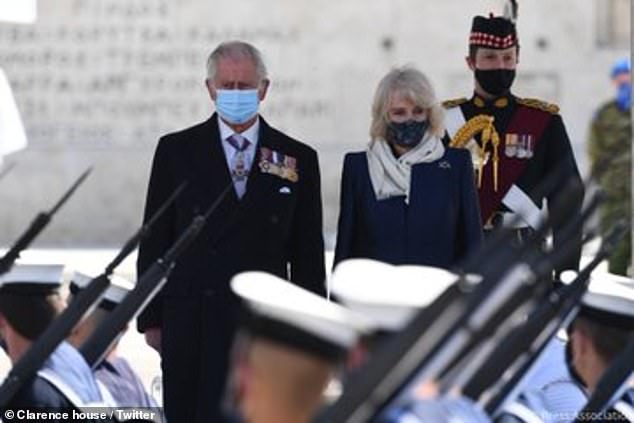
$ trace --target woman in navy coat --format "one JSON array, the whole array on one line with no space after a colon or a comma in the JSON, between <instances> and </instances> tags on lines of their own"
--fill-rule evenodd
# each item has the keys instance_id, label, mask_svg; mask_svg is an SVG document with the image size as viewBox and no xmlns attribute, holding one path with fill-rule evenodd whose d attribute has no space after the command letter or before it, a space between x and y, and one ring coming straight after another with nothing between
<instances>
[{"instance_id":1,"label":"woman in navy coat","mask_svg":"<svg viewBox=\"0 0 634 423\"><path fill-rule=\"evenodd\" d=\"M467 150L444 147L441 138L444 132L442 108L438 103L429 80L419 71L411 67L393 69L379 82L372 108L371 141L365 151L346 154L344 163L341 187L340 210L335 257L335 264L344 259L358 257L370 258L394 264L418 264L449 268L482 243L482 229L471 158Z\"/></svg>"}]
</instances>

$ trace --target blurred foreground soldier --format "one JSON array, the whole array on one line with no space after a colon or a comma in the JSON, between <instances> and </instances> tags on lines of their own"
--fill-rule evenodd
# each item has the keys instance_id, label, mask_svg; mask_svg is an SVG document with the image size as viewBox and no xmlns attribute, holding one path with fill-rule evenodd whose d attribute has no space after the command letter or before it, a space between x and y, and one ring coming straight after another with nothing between
<instances>
[{"instance_id":1,"label":"blurred foreground soldier","mask_svg":"<svg viewBox=\"0 0 634 423\"><path fill-rule=\"evenodd\" d=\"M634 337L634 284L630 281L624 284L620 278L614 274L593 274L588 290L583 299L579 313L568 329L568 339L570 373L575 376L584 387L588 394L592 394L601 378L612 362L626 347ZM545 422L573 421L586 402L572 406L570 393L560 387L556 389L546 389L529 391L519 397L518 401L509 406L505 407L505 411L498 421L506 423L519 421L530 422L537 418ZM634 416L634 410L632 402L634 398L634 390L625 386L613 401L619 405L608 411L602 416L591 421L629 421L623 416ZM614 409L623 411L615 414Z\"/></svg>"},{"instance_id":2,"label":"blurred foreground soldier","mask_svg":"<svg viewBox=\"0 0 634 423\"><path fill-rule=\"evenodd\" d=\"M259 103L265 99L269 85L266 68L258 50L250 44L234 41L220 44L208 58L206 86L217 111L207 121L161 138L155 153L145 207L146 221L183 181L188 181L188 187L140 245L137 267L139 276L169 248L197 214L204 212L227 188L232 189L211 217L198 240L180 259L162 290L138 317L138 329L145 333L147 342L161 353L164 387L164 405L168 420L176 422L221 422L220 402L224 389L230 349L237 322L239 303L229 287L229 280L237 273L249 270L267 271L316 293L323 294L325 275L322 230L322 208L317 154L314 150L269 126L258 113Z\"/></svg>"},{"instance_id":3,"label":"blurred foreground soldier","mask_svg":"<svg viewBox=\"0 0 634 423\"><path fill-rule=\"evenodd\" d=\"M522 416L526 415L525 409L536 410L541 410L543 419L551 418L555 421L565 418L561 416L575 416L587 402L588 398L582 383L577 374L570 365L571 356L570 347L564 335L557 334L545 347L529 372L526 380L521 382L520 394L506 406L497 420L501 422L517 422L518 415ZM576 272L572 272L571 279L576 278ZM569 275L564 274L560 276L566 280Z\"/></svg>"},{"instance_id":4,"label":"blurred foreground soldier","mask_svg":"<svg viewBox=\"0 0 634 423\"><path fill-rule=\"evenodd\" d=\"M360 347L355 349L356 361L353 366L361 365L365 360L364 356L372 353L373 349L386 341L394 334L406 326L418 311L428 305L458 279L458 275L443 269L426 266L406 265L393 265L370 259L348 259L337 264L330 280L330 290L333 296L348 307L371 320L374 330L369 336L364 337Z\"/></svg>"},{"instance_id":5,"label":"blurred foreground soldier","mask_svg":"<svg viewBox=\"0 0 634 423\"><path fill-rule=\"evenodd\" d=\"M405 327L419 310L429 305L451 285L459 279L458 275L439 268L409 265L395 266L368 259L351 259L342 262L335 267L331 280L331 289L334 296L339 299L350 309L369 318L376 329L374 337L370 341L376 351L389 343L390 336ZM481 408L468 399L456 396L437 396L435 384L426 384L415 387L392 406L376 421L383 423L410 422L489 422L489 418ZM362 373L364 369L362 365L357 371Z\"/></svg>"},{"instance_id":6,"label":"blurred foreground soldier","mask_svg":"<svg viewBox=\"0 0 634 423\"><path fill-rule=\"evenodd\" d=\"M96 377L109 391L118 406L127 407L158 407L155 402L146 391L141 381L125 358L117 355L118 339L103 360L94 371ZM112 275L110 279L111 283L97 307L74 328L69 337L69 342L78 349L95 329L125 297L133 287L131 283L123 278ZM69 302L83 289L84 289L93 278L76 271L70 283L70 291Z\"/></svg>"},{"instance_id":7,"label":"blurred foreground soldier","mask_svg":"<svg viewBox=\"0 0 634 423\"><path fill-rule=\"evenodd\" d=\"M575 416L583 407L586 403L588 398L580 382L576 378L576 374L571 374L568 368L566 346L566 342L555 336L550 342L534 366L535 370L529 379L522 387L518 399L505 407L505 412L513 416L512 418L499 418L499 422L511 422L516 421L518 415L523 416L525 408L542 411L542 418L547 421L549 415L553 422L564 416Z\"/></svg>"},{"instance_id":8,"label":"blurred foreground soldier","mask_svg":"<svg viewBox=\"0 0 634 423\"><path fill-rule=\"evenodd\" d=\"M62 277L63 265L15 265L11 271L0 276L0 334L6 345L9 357L12 363L16 363L29 348L33 342L59 314L64 309L64 303L59 293ZM79 352L68 343L63 342L48 359L32 381L27 381L6 407L13 410L30 408L47 409L77 409L88 406L104 406L104 401L111 401L105 389L100 388L89 367Z\"/></svg>"},{"instance_id":9,"label":"blurred foreground soldier","mask_svg":"<svg viewBox=\"0 0 634 423\"><path fill-rule=\"evenodd\" d=\"M617 92L614 99L602 105L596 113L591 123L587 147L590 160L593 169L605 160L609 160L609 166L598 176L598 182L606 195L606 201L602 204L601 213L601 226L604 231L620 218L631 216L631 205L632 179L631 170L632 162L631 158L632 138L631 111L631 90L630 59L621 59L612 68L611 77ZM625 275L631 263L631 236L625 236L609 259L609 272L616 274Z\"/></svg>"},{"instance_id":10,"label":"blurred foreground soldier","mask_svg":"<svg viewBox=\"0 0 634 423\"><path fill-rule=\"evenodd\" d=\"M234 277L231 283L233 291L244 301L245 313L243 329L234 348L233 363L233 373L229 390L230 399L240 416L237 420L252 423L309 423L323 402L324 389L334 375L337 365L344 360L348 351L356 342L360 332L368 329L368 322L344 308L287 282L273 275L261 272L245 272Z\"/></svg>"},{"instance_id":11,"label":"blurred foreground soldier","mask_svg":"<svg viewBox=\"0 0 634 423\"><path fill-rule=\"evenodd\" d=\"M569 329L569 333L572 355L572 365L591 395L594 391L598 382L613 361L626 347L634 338L634 282L624 283L622 279L608 273L590 283L588 292L585 296L579 313ZM616 398L612 404L613 408L608 410L606 418L613 421L619 418L623 421L634 421L634 387L626 387L622 399Z\"/></svg>"},{"instance_id":12,"label":"blurred foreground soldier","mask_svg":"<svg viewBox=\"0 0 634 423\"><path fill-rule=\"evenodd\" d=\"M468 148L471 152L476 174L482 220L486 234L500 226L513 227L515 235L514 245L521 245L523 239L532 234L543 219L543 201L551 209L558 193L571 182L578 184L578 188L566 199L568 208L566 215L569 220L580 211L583 198L582 184L568 136L557 106L539 100L515 97L511 92L518 62L519 45L515 24L508 18L475 16L473 20L469 42L469 54L465 60L474 77L474 94L470 99L462 98L445 102L447 110L446 124L451 146ZM560 248L563 242L576 242L580 246L558 270L577 269L581 250L581 226L577 230L573 240L561 238L561 227L555 227L553 235L554 249ZM560 169L564 177L554 189L547 193L537 193L536 188L556 169Z\"/></svg>"}]
</instances>

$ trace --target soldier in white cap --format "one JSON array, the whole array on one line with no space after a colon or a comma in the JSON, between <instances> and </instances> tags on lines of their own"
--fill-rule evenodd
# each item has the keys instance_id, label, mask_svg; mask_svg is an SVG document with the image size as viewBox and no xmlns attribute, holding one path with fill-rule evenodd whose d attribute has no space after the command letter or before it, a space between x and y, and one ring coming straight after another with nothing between
<instances>
[{"instance_id":1,"label":"soldier in white cap","mask_svg":"<svg viewBox=\"0 0 634 423\"><path fill-rule=\"evenodd\" d=\"M324 391L347 352L356 342L360 333L369 330L370 326L368 321L350 311L319 296L270 274L259 272L245 272L234 277L231 283L232 290L243 300L245 315L233 355L233 371L228 391L230 398L239 411L239 419L252 423L266 422L285 423L309 422L322 404Z\"/></svg>"},{"instance_id":2,"label":"soldier in white cap","mask_svg":"<svg viewBox=\"0 0 634 423\"><path fill-rule=\"evenodd\" d=\"M592 277L578 314L568 329L569 339L568 343L570 372L583 384L587 393L592 394L596 388L598 382L612 363L634 338L634 285L631 280L617 275L596 273ZM549 387L525 392L513 403L506 407L505 414L500 420L505 422L532 421L556 422L574 420L586 401L579 402L570 390L561 384L552 383ZM612 405L617 412L610 410L602 417L612 421L632 421L626 419L634 417L634 390L625 386L621 388L622 398L615 398Z\"/></svg>"},{"instance_id":3,"label":"soldier in white cap","mask_svg":"<svg viewBox=\"0 0 634 423\"><path fill-rule=\"evenodd\" d=\"M43 333L65 307L59 292L62 279L63 265L15 265L12 270L0 276L0 335L5 341L9 357L14 365L28 350L36 339ZM110 399L107 392L99 386L90 368L79 352L68 343L63 341L49 357L32 381L28 381L6 406L7 409L22 409L35 407L41 409L79 409L89 406L102 406Z\"/></svg>"},{"instance_id":4,"label":"soldier in white cap","mask_svg":"<svg viewBox=\"0 0 634 423\"><path fill-rule=\"evenodd\" d=\"M516 421L519 415L529 418L524 408L528 408L541 414L541 419L553 418L555 420L564 416L574 416L583 406L587 400L587 396L583 388L581 381L569 362L571 358L570 345L561 331L551 339L532 367L524 381L521 382L520 394L503 408L499 421ZM561 279L566 283L575 279L578 273L571 271L562 273Z\"/></svg>"},{"instance_id":5,"label":"soldier in white cap","mask_svg":"<svg viewBox=\"0 0 634 423\"><path fill-rule=\"evenodd\" d=\"M610 274L605 274L592 280L587 293L584 297L580 311L569 330L572 355L572 365L591 395L594 392L599 381L611 364L625 349L634 339L634 284L631 280L624 282L625 278ZM634 421L634 388L625 386L620 390L624 393L613 401L612 408L609 413L617 412L607 417L611 420ZM617 419L616 413L622 414Z\"/></svg>"},{"instance_id":6,"label":"soldier in white cap","mask_svg":"<svg viewBox=\"0 0 634 423\"><path fill-rule=\"evenodd\" d=\"M417 312L428 305L458 279L457 275L446 270L434 267L410 265L391 265L371 259L348 259L337 265L331 277L330 290L333 296L351 309L369 318L373 322L374 330L369 336L365 336L353 351L350 364L352 371L363 364L369 353L402 328L412 319ZM423 283L431 280L434 283Z\"/></svg>"},{"instance_id":7,"label":"soldier in white cap","mask_svg":"<svg viewBox=\"0 0 634 423\"><path fill-rule=\"evenodd\" d=\"M374 325L389 336L404 328L417 312L428 306L459 279L458 275L443 269L425 266L396 266L368 259L351 259L338 264L333 273L331 280L331 292L349 308L365 315L372 320ZM481 409L466 398L450 396L437 396L434 384L426 383L415 388L415 392L408 393L408 398L396 406L390 407L378 421L383 422L460 421L479 422L486 422L490 420Z\"/></svg>"},{"instance_id":8,"label":"soldier in white cap","mask_svg":"<svg viewBox=\"0 0 634 423\"><path fill-rule=\"evenodd\" d=\"M103 383L112 395L118 406L131 407L157 407L156 401L146 392L142 382L125 358L118 355L118 339L108 352L103 360L95 370L95 375L98 380ZM132 283L125 279L113 274L110 278L110 284L97 307L72 330L68 340L74 347L79 348L83 343L109 314L125 297L133 287ZM93 278L80 272L75 272L71 280L70 287L69 304L82 289L88 285Z\"/></svg>"},{"instance_id":9,"label":"soldier in white cap","mask_svg":"<svg viewBox=\"0 0 634 423\"><path fill-rule=\"evenodd\" d=\"M559 417L566 416L574 416L583 406L588 399L580 382L567 364L569 357L569 345L557 335L549 343L535 364L530 376L522 386L520 395L516 399L506 406L500 417L500 421L505 422L516 421L509 418L506 414L515 415L516 420L521 415L520 421L529 416L522 410L526 407L534 411L538 411L540 418L547 421L552 417L556 422Z\"/></svg>"}]
</instances>

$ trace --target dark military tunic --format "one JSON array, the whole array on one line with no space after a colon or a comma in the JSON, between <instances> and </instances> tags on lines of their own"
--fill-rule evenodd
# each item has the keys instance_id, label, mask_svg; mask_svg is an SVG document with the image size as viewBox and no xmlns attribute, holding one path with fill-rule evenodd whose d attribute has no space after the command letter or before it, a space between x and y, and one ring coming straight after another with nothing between
<instances>
[{"instance_id":1,"label":"dark military tunic","mask_svg":"<svg viewBox=\"0 0 634 423\"><path fill-rule=\"evenodd\" d=\"M565 126L556 106L532 99L522 99L509 94L488 102L475 94L471 99L459 99L446 102L448 135L446 142L453 138L460 125L478 115L494 116L493 126L499 135L497 181L497 191L494 182L494 150L490 141L485 149L487 159L483 168L482 179L478 189L483 222L486 228L490 228L498 212L519 211L511 210L505 203L511 190L525 194L523 207L540 211L545 199L551 210L558 199L558 195L573 184L578 188L566 192L566 221L570 221L580 213L583 197L582 183ZM575 229L573 238L578 247L556 270L577 269L581 251L581 227ZM553 229L554 248L558 248L571 240L563 233L564 223ZM554 170L564 175L547 194L543 192L543 183ZM482 144L481 133L472 137L481 148ZM535 227L534 218L523 225ZM463 120L456 124L456 119Z\"/></svg>"}]
</instances>

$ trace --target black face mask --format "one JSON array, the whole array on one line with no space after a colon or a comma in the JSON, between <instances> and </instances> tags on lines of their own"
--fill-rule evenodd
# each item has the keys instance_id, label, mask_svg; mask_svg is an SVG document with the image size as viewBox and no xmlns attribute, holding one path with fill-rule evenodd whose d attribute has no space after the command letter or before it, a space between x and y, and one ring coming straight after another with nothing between
<instances>
[{"instance_id":1,"label":"black face mask","mask_svg":"<svg viewBox=\"0 0 634 423\"><path fill-rule=\"evenodd\" d=\"M387 127L387 140L392 143L399 146L412 148L420 143L429 126L428 120L421 121L409 120L401 123L390 122Z\"/></svg>"},{"instance_id":2,"label":"black face mask","mask_svg":"<svg viewBox=\"0 0 634 423\"><path fill-rule=\"evenodd\" d=\"M515 69L493 69L487 70L475 69L475 77L481 88L488 93L495 96L499 96L508 92L515 78Z\"/></svg>"}]
</instances>

